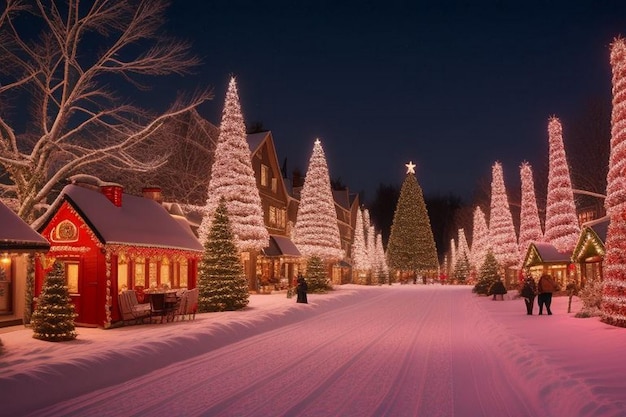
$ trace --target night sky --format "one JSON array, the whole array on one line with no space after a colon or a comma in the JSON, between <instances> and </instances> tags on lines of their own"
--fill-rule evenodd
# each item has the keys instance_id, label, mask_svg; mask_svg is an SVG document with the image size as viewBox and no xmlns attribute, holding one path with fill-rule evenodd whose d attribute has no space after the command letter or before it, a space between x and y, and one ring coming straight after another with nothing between
<instances>
[{"instance_id":1,"label":"night sky","mask_svg":"<svg viewBox=\"0 0 626 417\"><path fill-rule=\"evenodd\" d=\"M201 114L218 126L229 76L236 75L245 122L259 122L273 133L280 162L287 158L288 172L297 167L305 172L315 138L321 138L332 179L339 179L354 191L365 190L365 200L370 202L379 183L401 186L409 159L417 164L417 177L426 195L454 193L468 199L479 180L490 179L492 165L497 159L504 164L506 187L519 187L519 164L525 160L537 167L547 161L547 123L550 115L560 116L567 136L567 127L592 98L610 101L611 81L609 46L615 36L626 35L626 1L406 1L313 1L286 2L185 0L173 2L168 10L166 31L193 43L193 51L204 59L195 75L161 81L159 93L213 86L216 97L199 108Z\"/></svg>"}]
</instances>

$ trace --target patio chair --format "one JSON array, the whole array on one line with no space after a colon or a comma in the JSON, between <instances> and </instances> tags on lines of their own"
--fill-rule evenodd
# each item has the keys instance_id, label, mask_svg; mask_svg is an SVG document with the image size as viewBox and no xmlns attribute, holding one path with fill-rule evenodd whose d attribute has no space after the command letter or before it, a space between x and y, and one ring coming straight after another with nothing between
<instances>
[{"instance_id":1,"label":"patio chair","mask_svg":"<svg viewBox=\"0 0 626 417\"><path fill-rule=\"evenodd\" d=\"M163 319L167 316L168 312L165 300L165 293L149 293L149 302L151 313L151 317L156 317L161 316L161 323L163 323Z\"/></svg>"},{"instance_id":2,"label":"patio chair","mask_svg":"<svg viewBox=\"0 0 626 417\"><path fill-rule=\"evenodd\" d=\"M199 291L196 287L195 289L189 290L185 292L185 301L184 303L185 307L181 315L184 320L186 315L188 319L195 319L195 315L197 311L199 294Z\"/></svg>"},{"instance_id":3,"label":"patio chair","mask_svg":"<svg viewBox=\"0 0 626 417\"><path fill-rule=\"evenodd\" d=\"M139 304L135 290L126 290L118 295L118 304L122 320L124 324L129 321L134 321L135 324L142 322L146 319L150 319L151 313L150 305L146 304Z\"/></svg>"}]
</instances>

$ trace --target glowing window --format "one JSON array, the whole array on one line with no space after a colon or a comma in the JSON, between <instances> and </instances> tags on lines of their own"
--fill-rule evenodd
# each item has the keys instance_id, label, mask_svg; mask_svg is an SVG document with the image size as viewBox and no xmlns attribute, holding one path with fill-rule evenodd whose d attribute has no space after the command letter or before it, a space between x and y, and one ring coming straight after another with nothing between
<instances>
[{"instance_id":1,"label":"glowing window","mask_svg":"<svg viewBox=\"0 0 626 417\"><path fill-rule=\"evenodd\" d=\"M270 175L269 171L269 167L263 164L261 164L261 173L260 171L261 177L261 185L264 186L268 186L269 182L269 175Z\"/></svg>"},{"instance_id":2,"label":"glowing window","mask_svg":"<svg viewBox=\"0 0 626 417\"><path fill-rule=\"evenodd\" d=\"M65 262L65 274L67 287L70 294L78 294L78 287L79 267L77 262Z\"/></svg>"},{"instance_id":3,"label":"glowing window","mask_svg":"<svg viewBox=\"0 0 626 417\"><path fill-rule=\"evenodd\" d=\"M141 286L145 287L145 259L141 257L137 257L134 262L134 286Z\"/></svg>"},{"instance_id":4,"label":"glowing window","mask_svg":"<svg viewBox=\"0 0 626 417\"><path fill-rule=\"evenodd\" d=\"M174 287L170 277L170 265L168 257L164 257L161 262L160 269L160 279L162 284L167 286L171 288Z\"/></svg>"},{"instance_id":5,"label":"glowing window","mask_svg":"<svg viewBox=\"0 0 626 417\"><path fill-rule=\"evenodd\" d=\"M182 259L180 263L180 287L187 288L188 286L188 264L186 259Z\"/></svg>"}]
</instances>

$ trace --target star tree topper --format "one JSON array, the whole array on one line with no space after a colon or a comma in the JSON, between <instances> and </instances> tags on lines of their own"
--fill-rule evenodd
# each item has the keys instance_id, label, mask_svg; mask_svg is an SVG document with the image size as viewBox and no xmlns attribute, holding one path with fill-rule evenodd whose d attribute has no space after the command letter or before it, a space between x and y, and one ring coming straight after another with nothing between
<instances>
[{"instance_id":1,"label":"star tree topper","mask_svg":"<svg viewBox=\"0 0 626 417\"><path fill-rule=\"evenodd\" d=\"M415 170L416 164L413 164L411 160L409 163L405 164L405 165L407 168L407 174L415 174Z\"/></svg>"}]
</instances>

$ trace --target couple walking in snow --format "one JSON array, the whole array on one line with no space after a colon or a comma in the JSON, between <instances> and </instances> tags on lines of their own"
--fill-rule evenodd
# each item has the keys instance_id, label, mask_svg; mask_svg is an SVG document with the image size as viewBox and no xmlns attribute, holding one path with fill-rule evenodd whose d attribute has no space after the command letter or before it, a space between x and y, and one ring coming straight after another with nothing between
<instances>
[{"instance_id":1,"label":"couple walking in snow","mask_svg":"<svg viewBox=\"0 0 626 417\"><path fill-rule=\"evenodd\" d=\"M535 284L534 279L529 275L525 280L520 294L524 299L528 315L533 315L534 300L536 295L539 308L539 315L543 315L543 308L545 304L547 314L552 315L551 307L552 295L554 292L558 291L558 286L552 277L547 274L543 274L540 278L537 284Z\"/></svg>"}]
</instances>

